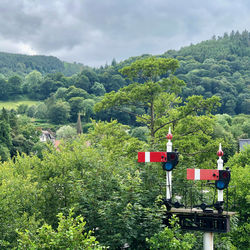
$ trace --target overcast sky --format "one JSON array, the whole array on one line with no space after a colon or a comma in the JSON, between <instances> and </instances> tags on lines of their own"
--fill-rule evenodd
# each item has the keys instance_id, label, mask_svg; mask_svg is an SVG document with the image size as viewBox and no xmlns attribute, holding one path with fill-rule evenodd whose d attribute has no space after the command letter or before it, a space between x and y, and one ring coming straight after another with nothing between
<instances>
[{"instance_id":1,"label":"overcast sky","mask_svg":"<svg viewBox=\"0 0 250 250\"><path fill-rule=\"evenodd\" d=\"M222 35L226 32L250 30L250 0L11 0L0 0L0 51L14 53L52 55L69 62L79 62L91 66L100 66L106 63L110 64L113 58L119 61L146 53L151 54L161 54L170 49L176 49L209 39L214 35Z\"/></svg>"}]
</instances>

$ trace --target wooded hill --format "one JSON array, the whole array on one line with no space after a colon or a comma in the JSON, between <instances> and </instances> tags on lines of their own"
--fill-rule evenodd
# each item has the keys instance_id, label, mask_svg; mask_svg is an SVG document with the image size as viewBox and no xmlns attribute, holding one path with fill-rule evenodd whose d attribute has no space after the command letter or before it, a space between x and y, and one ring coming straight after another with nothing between
<instances>
[{"instance_id":1,"label":"wooded hill","mask_svg":"<svg viewBox=\"0 0 250 250\"><path fill-rule=\"evenodd\" d=\"M61 72L68 76L78 72L81 70L83 65L74 63L74 64L63 62L57 58L53 56L34 55L32 56L28 55L16 54L0 52L0 73L6 76L10 76L16 74L21 75L25 75L35 70L36 70L43 74Z\"/></svg>"},{"instance_id":2,"label":"wooded hill","mask_svg":"<svg viewBox=\"0 0 250 250\"><path fill-rule=\"evenodd\" d=\"M221 112L232 114L247 113L249 114L250 110L250 32L245 31L240 34L239 32L232 32L229 36L226 32L223 37L216 38L183 48L178 51L168 51L162 56L167 57L173 57L179 60L181 67L175 72L179 79L183 79L187 84L183 91L183 98L193 94L203 95L205 97L211 97L213 94L219 96L222 100Z\"/></svg>"},{"instance_id":3,"label":"wooded hill","mask_svg":"<svg viewBox=\"0 0 250 250\"><path fill-rule=\"evenodd\" d=\"M210 40L205 41L198 44L185 47L177 51L173 50L168 51L158 57L179 59L180 65L175 74L178 78L185 81L186 85L180 95L184 100L189 96L194 95L201 95L207 98L215 95L220 97L222 104L218 111L220 113L226 113L233 115L242 113L246 114L250 113L250 45L250 34L247 30L241 33L237 32L233 32L229 35L225 33L223 37L214 37ZM4 86L4 93L0 93L0 100L5 99L10 99L14 96L28 93L33 98L40 100L44 100L54 93L60 88L67 88L74 86L83 90L92 95L101 96L107 92L115 91L131 83L118 71L123 67L129 65L136 60L151 56L149 55L144 55L137 57L132 57L119 63L114 59L110 65L102 66L98 68L93 68L77 64L64 63L55 57L18 55L5 53L0 53L0 72L5 76L5 80L1 79L0 87ZM32 78L27 82L27 74L35 70L43 74L39 77L39 81L32 82ZM22 77L19 79L13 79L13 72ZM137 82L144 82L141 78ZM19 86L15 88L17 81ZM11 93L5 93L9 89ZM17 93L14 92L17 88Z\"/></svg>"},{"instance_id":4,"label":"wooded hill","mask_svg":"<svg viewBox=\"0 0 250 250\"><path fill-rule=\"evenodd\" d=\"M226 32L223 37L214 37L211 39L197 44L184 47L177 51L171 49L158 57L171 58L175 58L179 60L180 66L176 71L175 75L180 79L184 80L187 85L183 90L181 96L185 98L194 94L209 97L216 95L220 97L222 101L222 105L218 112L232 114L244 113L249 114L250 112L250 34L247 30L241 33L232 31L229 36ZM142 55L144 56L131 58L117 65L117 67L122 67L129 64L137 59L149 56L147 55Z\"/></svg>"}]
</instances>

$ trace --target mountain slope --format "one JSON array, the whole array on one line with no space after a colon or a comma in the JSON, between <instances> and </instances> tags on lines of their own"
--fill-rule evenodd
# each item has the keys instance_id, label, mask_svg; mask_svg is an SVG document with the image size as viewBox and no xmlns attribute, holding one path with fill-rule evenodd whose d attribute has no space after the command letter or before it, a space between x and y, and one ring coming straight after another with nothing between
<instances>
[{"instance_id":1,"label":"mountain slope","mask_svg":"<svg viewBox=\"0 0 250 250\"><path fill-rule=\"evenodd\" d=\"M29 73L34 70L36 70L43 74L47 74L51 73L60 72L64 73L66 75L72 75L81 71L83 65L74 63L75 64L63 62L57 58L53 56L34 55L34 56L18 54L14 54L10 53L0 52L0 73L6 76L9 76L15 74L21 75L25 75Z\"/></svg>"},{"instance_id":2,"label":"mountain slope","mask_svg":"<svg viewBox=\"0 0 250 250\"><path fill-rule=\"evenodd\" d=\"M193 94L202 95L206 97L211 97L212 95L216 95L220 96L222 100L221 113L237 114L242 113L250 114L250 34L247 30L241 33L237 32L233 32L229 35L225 33L223 37L216 38L183 48L178 51L168 51L160 56L167 57L172 57L177 58L180 62L180 67L177 71L176 74L179 78L184 80L187 84L183 91L183 97L185 98Z\"/></svg>"}]
</instances>

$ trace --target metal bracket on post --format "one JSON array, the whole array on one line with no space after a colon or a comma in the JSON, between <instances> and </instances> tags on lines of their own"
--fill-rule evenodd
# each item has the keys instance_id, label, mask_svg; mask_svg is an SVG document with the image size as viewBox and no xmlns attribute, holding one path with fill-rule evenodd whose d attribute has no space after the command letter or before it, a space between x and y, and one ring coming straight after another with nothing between
<instances>
[{"instance_id":1,"label":"metal bracket on post","mask_svg":"<svg viewBox=\"0 0 250 250\"><path fill-rule=\"evenodd\" d=\"M163 199L163 203L166 207L168 212L169 211L170 211L172 207L177 208L181 208L185 206L177 201L173 203L171 199L167 200L168 199Z\"/></svg>"}]
</instances>

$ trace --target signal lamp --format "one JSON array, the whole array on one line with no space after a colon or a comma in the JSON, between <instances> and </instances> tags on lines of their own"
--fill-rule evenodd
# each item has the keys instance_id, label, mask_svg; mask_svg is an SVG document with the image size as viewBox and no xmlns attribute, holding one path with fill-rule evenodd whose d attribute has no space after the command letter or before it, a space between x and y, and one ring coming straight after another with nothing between
<instances>
[{"instance_id":1,"label":"signal lamp","mask_svg":"<svg viewBox=\"0 0 250 250\"><path fill-rule=\"evenodd\" d=\"M219 180L215 181L215 185L217 189L222 190L228 187L229 181L230 183L231 174L229 170L219 170Z\"/></svg>"},{"instance_id":2,"label":"signal lamp","mask_svg":"<svg viewBox=\"0 0 250 250\"><path fill-rule=\"evenodd\" d=\"M179 160L178 161L179 157L179 153L177 152L167 152L167 157L165 162L163 162L163 170L168 171L172 171L174 167L178 164Z\"/></svg>"}]
</instances>

